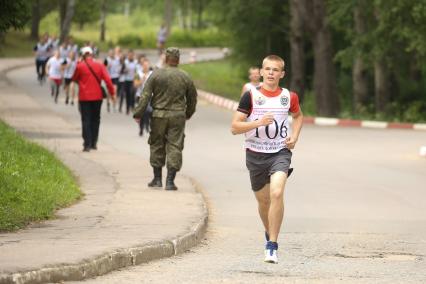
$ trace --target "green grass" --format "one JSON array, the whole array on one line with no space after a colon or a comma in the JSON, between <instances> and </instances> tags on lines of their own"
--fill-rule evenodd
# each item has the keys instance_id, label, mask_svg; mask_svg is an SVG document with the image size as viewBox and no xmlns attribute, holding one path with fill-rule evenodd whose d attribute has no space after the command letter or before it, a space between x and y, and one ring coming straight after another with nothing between
<instances>
[{"instance_id":1,"label":"green grass","mask_svg":"<svg viewBox=\"0 0 426 284\"><path fill-rule=\"evenodd\" d=\"M71 205L82 195L72 174L53 154L36 144L27 141L4 123L0 121L0 231L11 231L21 228L34 221L46 220L53 217L56 209Z\"/></svg>"},{"instance_id":2,"label":"green grass","mask_svg":"<svg viewBox=\"0 0 426 284\"><path fill-rule=\"evenodd\" d=\"M187 65L182 65L181 67L190 74L197 87L203 90L235 100L239 101L242 86L248 81L242 78L240 68L234 65L229 59L215 61L203 62Z\"/></svg>"},{"instance_id":3,"label":"green grass","mask_svg":"<svg viewBox=\"0 0 426 284\"><path fill-rule=\"evenodd\" d=\"M21 57L32 56L35 43L34 41L30 39L28 34L24 32L20 31L11 31L6 34L4 43L0 43L0 57Z\"/></svg>"}]
</instances>

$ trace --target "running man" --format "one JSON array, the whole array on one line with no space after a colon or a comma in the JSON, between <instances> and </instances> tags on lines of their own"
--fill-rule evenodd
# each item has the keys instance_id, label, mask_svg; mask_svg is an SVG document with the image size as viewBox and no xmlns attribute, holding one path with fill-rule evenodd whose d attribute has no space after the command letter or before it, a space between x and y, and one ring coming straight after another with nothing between
<instances>
[{"instance_id":1,"label":"running man","mask_svg":"<svg viewBox=\"0 0 426 284\"><path fill-rule=\"evenodd\" d=\"M111 48L108 52L108 56L105 58L104 63L111 78L112 82L114 86L115 94L117 90L117 89L120 66L119 58L115 57L114 52ZM107 100L107 111L110 112L110 99L108 95ZM116 108L115 99L113 102L113 111L115 112Z\"/></svg>"},{"instance_id":2,"label":"running man","mask_svg":"<svg viewBox=\"0 0 426 284\"><path fill-rule=\"evenodd\" d=\"M46 65L46 72L48 75L50 81L51 87L51 96L54 97L54 100L56 104L58 101L59 90L62 83L63 72L65 68L66 62L64 59L60 58L60 54L58 49L56 49L53 54L53 55L48 61Z\"/></svg>"},{"instance_id":3,"label":"running man","mask_svg":"<svg viewBox=\"0 0 426 284\"><path fill-rule=\"evenodd\" d=\"M249 77L250 82L246 83L243 87L242 89L241 96L243 96L245 92L249 91L253 88L256 88L261 86L262 84L262 82L260 82L261 75L260 74L260 70L258 67L252 66L254 67L250 67L248 72L249 74L248 79Z\"/></svg>"},{"instance_id":4,"label":"running man","mask_svg":"<svg viewBox=\"0 0 426 284\"><path fill-rule=\"evenodd\" d=\"M49 39L47 34L44 34L40 39L39 41L33 49L36 59L36 64L37 78L40 84L44 84L43 83L45 79L45 70L46 64L50 56L50 46Z\"/></svg>"},{"instance_id":5,"label":"running man","mask_svg":"<svg viewBox=\"0 0 426 284\"><path fill-rule=\"evenodd\" d=\"M74 105L75 91L74 83L72 82L72 78L76 68L77 64L77 59L76 54L75 52L71 50L67 59L66 60L66 64L64 72L64 88L66 96L65 104L69 104L69 94L71 90L71 105Z\"/></svg>"},{"instance_id":6,"label":"running man","mask_svg":"<svg viewBox=\"0 0 426 284\"><path fill-rule=\"evenodd\" d=\"M138 103L141 96L146 82L153 72L151 68L149 60L145 57L140 57L140 68L138 68L134 83L134 87L136 88L136 96ZM144 128L147 133L150 131L150 122L152 115L153 110L150 101L140 121L139 126L139 136L143 136Z\"/></svg>"},{"instance_id":7,"label":"running man","mask_svg":"<svg viewBox=\"0 0 426 284\"><path fill-rule=\"evenodd\" d=\"M291 172L290 166L292 154L291 150L295 147L302 127L303 117L299 104L297 94L279 87L279 80L285 76L285 64L283 59L275 55L269 55L263 61L261 72L263 79L263 86L247 91L242 97L237 110L232 120L231 131L234 135L245 133L246 163L250 176L251 186L257 200L259 214L264 226L266 239L265 262L272 263L278 263L277 251L278 247L278 237L284 214L284 190L287 179ZM289 122L289 112L293 119L291 132Z\"/></svg>"},{"instance_id":8,"label":"running man","mask_svg":"<svg viewBox=\"0 0 426 284\"><path fill-rule=\"evenodd\" d=\"M125 61L125 83L124 88L126 97L126 112L127 116L131 111L133 111L135 103L134 91L133 82L135 77L136 71L136 67L138 63L136 59L135 58L133 50L129 50L128 55L127 53L127 58Z\"/></svg>"}]
</instances>

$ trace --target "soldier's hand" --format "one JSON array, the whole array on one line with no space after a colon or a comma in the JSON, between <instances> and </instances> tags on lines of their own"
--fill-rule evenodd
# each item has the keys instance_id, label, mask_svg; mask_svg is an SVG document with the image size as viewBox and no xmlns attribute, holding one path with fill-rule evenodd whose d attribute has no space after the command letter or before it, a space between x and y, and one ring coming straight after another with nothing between
<instances>
[{"instance_id":1,"label":"soldier's hand","mask_svg":"<svg viewBox=\"0 0 426 284\"><path fill-rule=\"evenodd\" d=\"M138 124L140 124L141 119L139 118L134 118L135 122Z\"/></svg>"}]
</instances>

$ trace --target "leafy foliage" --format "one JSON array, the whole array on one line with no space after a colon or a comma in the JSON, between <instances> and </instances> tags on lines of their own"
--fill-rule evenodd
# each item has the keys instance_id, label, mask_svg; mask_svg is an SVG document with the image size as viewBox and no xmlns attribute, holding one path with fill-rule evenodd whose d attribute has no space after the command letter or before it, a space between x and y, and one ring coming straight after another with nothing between
<instances>
[{"instance_id":1,"label":"leafy foliage","mask_svg":"<svg viewBox=\"0 0 426 284\"><path fill-rule=\"evenodd\" d=\"M18 29L23 28L30 18L30 2L23 0L16 0L12 1L8 0L0 0L0 34L7 32L11 28Z\"/></svg>"}]
</instances>

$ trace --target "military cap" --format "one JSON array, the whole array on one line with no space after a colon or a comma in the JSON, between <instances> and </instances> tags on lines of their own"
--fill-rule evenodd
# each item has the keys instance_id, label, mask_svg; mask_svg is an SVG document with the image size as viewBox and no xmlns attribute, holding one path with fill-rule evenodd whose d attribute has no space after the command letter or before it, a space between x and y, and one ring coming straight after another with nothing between
<instances>
[{"instance_id":1,"label":"military cap","mask_svg":"<svg viewBox=\"0 0 426 284\"><path fill-rule=\"evenodd\" d=\"M166 56L171 57L179 58L180 56L180 52L178 48L176 47L170 47L166 49Z\"/></svg>"}]
</instances>

